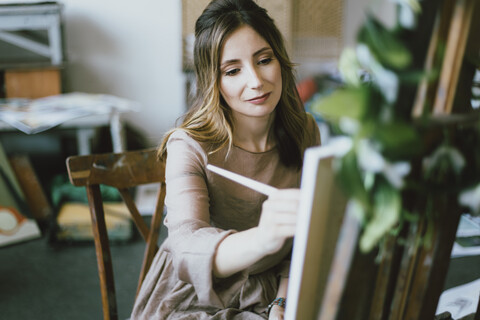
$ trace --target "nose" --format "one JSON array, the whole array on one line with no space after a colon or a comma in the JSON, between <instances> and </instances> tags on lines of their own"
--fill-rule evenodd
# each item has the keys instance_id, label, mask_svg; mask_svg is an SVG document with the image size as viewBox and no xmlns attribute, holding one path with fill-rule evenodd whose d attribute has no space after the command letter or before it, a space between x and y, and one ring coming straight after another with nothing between
<instances>
[{"instance_id":1,"label":"nose","mask_svg":"<svg viewBox=\"0 0 480 320\"><path fill-rule=\"evenodd\" d=\"M250 69L248 75L248 80L247 84L249 88L254 89L261 89L263 86L263 80L261 74L257 68L253 67L251 68Z\"/></svg>"}]
</instances>

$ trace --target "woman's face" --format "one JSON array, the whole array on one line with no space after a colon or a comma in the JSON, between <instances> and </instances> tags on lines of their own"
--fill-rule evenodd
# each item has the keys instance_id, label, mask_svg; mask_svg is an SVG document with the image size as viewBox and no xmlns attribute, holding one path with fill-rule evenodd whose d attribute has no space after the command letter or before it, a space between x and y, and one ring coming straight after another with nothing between
<instances>
[{"instance_id":1,"label":"woman's face","mask_svg":"<svg viewBox=\"0 0 480 320\"><path fill-rule=\"evenodd\" d=\"M250 27L245 25L240 27L227 37L221 53L220 68L220 92L226 102L231 109L235 120L257 118L270 118L280 99L282 88L282 80L280 63L276 58L272 49L269 45L255 30Z\"/></svg>"}]
</instances>

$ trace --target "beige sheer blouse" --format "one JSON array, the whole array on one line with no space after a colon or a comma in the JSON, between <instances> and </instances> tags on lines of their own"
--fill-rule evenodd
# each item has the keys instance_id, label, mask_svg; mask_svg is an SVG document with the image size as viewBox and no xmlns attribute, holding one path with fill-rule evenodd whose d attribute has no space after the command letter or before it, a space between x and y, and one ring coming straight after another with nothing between
<instances>
[{"instance_id":1,"label":"beige sheer blouse","mask_svg":"<svg viewBox=\"0 0 480 320\"><path fill-rule=\"evenodd\" d=\"M206 165L209 163L254 179L278 188L295 188L300 186L301 171L285 167L281 162L276 148L260 153L253 153L234 146L227 158L225 149L208 156L205 146L199 143L182 131L176 131L171 136L167 144L168 151L166 176L167 192L166 201L167 215L165 221L168 231L168 236L158 252L136 300L131 319L267 319L266 309L268 305L276 296L279 277L288 277L291 246L292 242L288 241L279 252L264 258L247 269L225 279L218 279L213 276L213 259L219 243L230 234L251 228L258 225L262 204L267 197L261 194L206 170ZM320 140L318 128L310 115L307 122L310 145L319 144Z\"/></svg>"}]
</instances>

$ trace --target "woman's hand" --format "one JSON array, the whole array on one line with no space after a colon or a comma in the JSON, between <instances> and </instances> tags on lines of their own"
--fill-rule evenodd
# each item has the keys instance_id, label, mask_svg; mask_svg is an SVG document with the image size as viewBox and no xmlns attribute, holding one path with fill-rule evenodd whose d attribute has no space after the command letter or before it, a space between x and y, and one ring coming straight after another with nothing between
<instances>
[{"instance_id":1,"label":"woman's hand","mask_svg":"<svg viewBox=\"0 0 480 320\"><path fill-rule=\"evenodd\" d=\"M213 268L213 272L216 277L223 278L229 277L233 274L249 267L267 255L272 254L281 249L286 239L293 237L295 232L300 193L300 189L282 189L274 193L264 202L259 224L258 226L241 232L234 233L228 236L219 244L215 257Z\"/></svg>"},{"instance_id":2,"label":"woman's hand","mask_svg":"<svg viewBox=\"0 0 480 320\"><path fill-rule=\"evenodd\" d=\"M283 320L284 318L284 314L285 310L283 307L276 305L275 305L270 309L269 318L267 319L272 320Z\"/></svg>"},{"instance_id":3,"label":"woman's hand","mask_svg":"<svg viewBox=\"0 0 480 320\"><path fill-rule=\"evenodd\" d=\"M269 197L263 204L261 218L257 229L256 240L259 246L259 248L267 254L271 254L277 252L283 245L286 239L293 237L295 233L300 195L300 189L281 189L269 196Z\"/></svg>"}]
</instances>

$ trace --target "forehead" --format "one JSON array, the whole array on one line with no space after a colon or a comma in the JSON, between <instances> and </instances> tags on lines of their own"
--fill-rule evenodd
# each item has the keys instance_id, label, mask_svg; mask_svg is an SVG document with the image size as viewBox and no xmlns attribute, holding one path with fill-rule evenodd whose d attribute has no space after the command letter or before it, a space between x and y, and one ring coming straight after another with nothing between
<instances>
[{"instance_id":1,"label":"forehead","mask_svg":"<svg viewBox=\"0 0 480 320\"><path fill-rule=\"evenodd\" d=\"M243 25L228 35L221 50L221 61L240 58L244 56L251 56L260 49L267 48L271 48L267 41L257 32L251 27L247 25Z\"/></svg>"}]
</instances>

